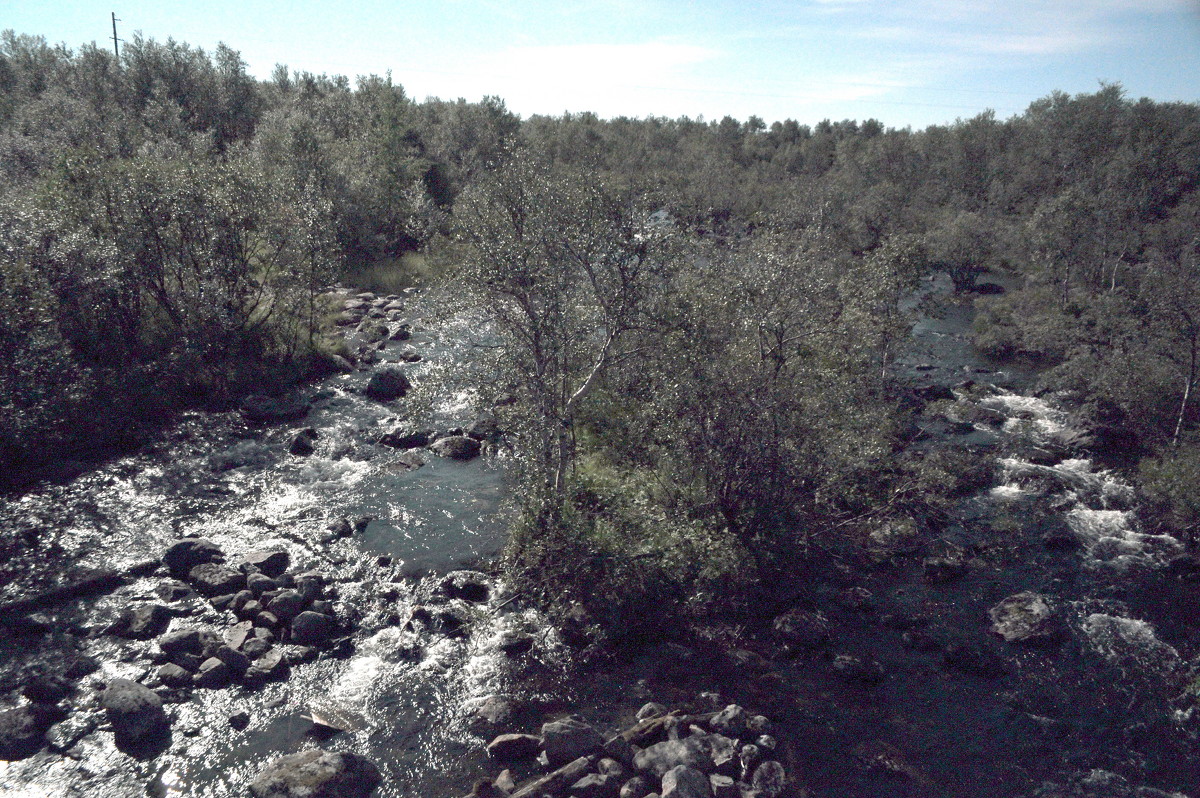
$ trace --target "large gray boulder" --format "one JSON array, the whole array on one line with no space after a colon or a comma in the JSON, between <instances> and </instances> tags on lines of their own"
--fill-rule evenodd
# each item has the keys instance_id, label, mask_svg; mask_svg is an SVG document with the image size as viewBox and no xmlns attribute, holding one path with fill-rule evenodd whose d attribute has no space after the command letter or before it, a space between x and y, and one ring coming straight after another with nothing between
<instances>
[{"instance_id":1,"label":"large gray boulder","mask_svg":"<svg viewBox=\"0 0 1200 798\"><path fill-rule=\"evenodd\" d=\"M712 788L708 776L696 769L685 766L678 766L666 772L662 778L662 798L713 798Z\"/></svg>"},{"instance_id":2,"label":"large gray boulder","mask_svg":"<svg viewBox=\"0 0 1200 798\"><path fill-rule=\"evenodd\" d=\"M163 562L177 578L185 577L193 567L201 564L224 562L225 556L221 549L210 540L202 538L186 538L170 546L161 558Z\"/></svg>"},{"instance_id":3,"label":"large gray boulder","mask_svg":"<svg viewBox=\"0 0 1200 798\"><path fill-rule=\"evenodd\" d=\"M402 397L411 389L411 384L403 370L396 368L386 368L373 373L363 393L369 398L384 402L392 401Z\"/></svg>"},{"instance_id":4,"label":"large gray boulder","mask_svg":"<svg viewBox=\"0 0 1200 798\"><path fill-rule=\"evenodd\" d=\"M333 617L307 610L298 615L292 623L291 632L291 640L294 644L307 646L316 645L328 642L336 628Z\"/></svg>"},{"instance_id":5,"label":"large gray boulder","mask_svg":"<svg viewBox=\"0 0 1200 798\"><path fill-rule=\"evenodd\" d=\"M991 608L988 613L992 621L992 631L1010 643L1021 643L1033 644L1053 642L1059 635L1061 628L1052 601L1046 596L1034 592L1026 591L1008 597Z\"/></svg>"},{"instance_id":6,"label":"large gray boulder","mask_svg":"<svg viewBox=\"0 0 1200 798\"><path fill-rule=\"evenodd\" d=\"M289 554L285 551L276 549L256 549L248 552L243 556L243 561L247 564L254 567L263 574L269 577L278 577L286 571L290 562Z\"/></svg>"},{"instance_id":7,"label":"large gray boulder","mask_svg":"<svg viewBox=\"0 0 1200 798\"><path fill-rule=\"evenodd\" d=\"M113 679L101 695L101 704L114 731L119 745L123 743L137 743L160 734L167 729L169 723L160 697L151 689L131 680L123 679Z\"/></svg>"},{"instance_id":8,"label":"large gray boulder","mask_svg":"<svg viewBox=\"0 0 1200 798\"><path fill-rule=\"evenodd\" d=\"M199 593L207 597L221 596L235 594L246 587L246 575L235 569L225 565L214 563L207 563L193 567L188 574L188 580Z\"/></svg>"},{"instance_id":9,"label":"large gray boulder","mask_svg":"<svg viewBox=\"0 0 1200 798\"><path fill-rule=\"evenodd\" d=\"M664 741L647 747L636 753L634 757L634 766L639 772L651 774L655 777L661 779L673 768L684 766L708 773L713 771L715 767L709 744L703 739L696 737L690 737L685 739Z\"/></svg>"},{"instance_id":10,"label":"large gray boulder","mask_svg":"<svg viewBox=\"0 0 1200 798\"><path fill-rule=\"evenodd\" d=\"M306 751L276 759L261 772L250 785L250 791L254 798L367 798L382 781L381 773L373 763L357 754L311 749Z\"/></svg>"},{"instance_id":11,"label":"large gray boulder","mask_svg":"<svg viewBox=\"0 0 1200 798\"><path fill-rule=\"evenodd\" d=\"M755 770L751 780L751 787L764 798L776 798L784 793L787 784L785 770L779 762L772 760L763 761Z\"/></svg>"},{"instance_id":12,"label":"large gray boulder","mask_svg":"<svg viewBox=\"0 0 1200 798\"><path fill-rule=\"evenodd\" d=\"M469 460L477 456L481 449L480 441L465 435L452 435L437 439L430 445L430 449L439 456L459 460Z\"/></svg>"},{"instance_id":13,"label":"large gray boulder","mask_svg":"<svg viewBox=\"0 0 1200 798\"><path fill-rule=\"evenodd\" d=\"M571 718L561 720L543 724L541 731L543 749L551 766L557 766L587 755L602 748L605 741L597 730L587 723Z\"/></svg>"},{"instance_id":14,"label":"large gray boulder","mask_svg":"<svg viewBox=\"0 0 1200 798\"><path fill-rule=\"evenodd\" d=\"M399 426L391 432L384 434L379 440L380 444L399 449L423 448L429 444L434 434L434 429L411 423L406 423Z\"/></svg>"},{"instance_id":15,"label":"large gray boulder","mask_svg":"<svg viewBox=\"0 0 1200 798\"><path fill-rule=\"evenodd\" d=\"M126 608L114 623L106 630L111 634L132 639L146 640L161 634L168 626L172 616L171 612L165 606L149 603Z\"/></svg>"}]
</instances>

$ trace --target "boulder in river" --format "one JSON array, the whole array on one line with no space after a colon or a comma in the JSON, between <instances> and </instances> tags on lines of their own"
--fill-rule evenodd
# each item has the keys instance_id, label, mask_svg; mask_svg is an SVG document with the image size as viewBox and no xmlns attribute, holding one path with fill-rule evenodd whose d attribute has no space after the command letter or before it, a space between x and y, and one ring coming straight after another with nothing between
<instances>
[{"instance_id":1,"label":"boulder in river","mask_svg":"<svg viewBox=\"0 0 1200 798\"><path fill-rule=\"evenodd\" d=\"M487 601L489 594L489 588L487 576L480 572L460 570L451 572L445 576L441 584L442 591L451 598L456 598L475 603Z\"/></svg>"},{"instance_id":2,"label":"boulder in river","mask_svg":"<svg viewBox=\"0 0 1200 798\"><path fill-rule=\"evenodd\" d=\"M311 611L303 611L293 620L291 628L291 639L294 644L307 646L316 645L328 642L336 627L332 617Z\"/></svg>"},{"instance_id":3,"label":"boulder in river","mask_svg":"<svg viewBox=\"0 0 1200 798\"><path fill-rule=\"evenodd\" d=\"M459 460L469 460L478 455L481 449L481 442L466 435L451 435L439 439L433 442L430 447L434 453L442 457Z\"/></svg>"},{"instance_id":4,"label":"boulder in river","mask_svg":"<svg viewBox=\"0 0 1200 798\"><path fill-rule=\"evenodd\" d=\"M175 577L180 578L187 576L193 567L203 564L216 563L222 563L226 560L223 551L214 543L210 540L202 538L185 538L170 546L161 559Z\"/></svg>"},{"instance_id":5,"label":"boulder in river","mask_svg":"<svg viewBox=\"0 0 1200 798\"><path fill-rule=\"evenodd\" d=\"M125 679L113 679L101 694L101 704L114 731L118 745L140 743L163 734L169 726L161 698L152 690L137 682Z\"/></svg>"},{"instance_id":6,"label":"boulder in river","mask_svg":"<svg viewBox=\"0 0 1200 798\"><path fill-rule=\"evenodd\" d=\"M171 612L164 606L156 604L142 604L127 608L123 611L116 621L108 627L107 632L117 636L133 639L144 640L152 638L162 633L167 627L172 616Z\"/></svg>"},{"instance_id":7,"label":"boulder in river","mask_svg":"<svg viewBox=\"0 0 1200 798\"><path fill-rule=\"evenodd\" d=\"M188 575L188 580L198 592L207 597L233 595L245 588L246 578L244 574L237 570L221 564L213 563L206 563L192 568Z\"/></svg>"},{"instance_id":8,"label":"boulder in river","mask_svg":"<svg viewBox=\"0 0 1200 798\"><path fill-rule=\"evenodd\" d=\"M278 758L266 767L251 783L250 791L254 798L367 798L383 780L380 771L373 763L358 754L311 749L299 753Z\"/></svg>"},{"instance_id":9,"label":"boulder in river","mask_svg":"<svg viewBox=\"0 0 1200 798\"><path fill-rule=\"evenodd\" d=\"M686 766L678 766L666 772L662 778L662 788L661 795L665 798L712 798L713 794L710 782L707 776L699 770Z\"/></svg>"},{"instance_id":10,"label":"boulder in river","mask_svg":"<svg viewBox=\"0 0 1200 798\"><path fill-rule=\"evenodd\" d=\"M992 631L1002 637L1006 642L1036 644L1054 642L1059 636L1061 629L1052 601L1044 595L1029 591L1025 591L1008 597L991 608L988 613L993 622Z\"/></svg>"},{"instance_id":11,"label":"boulder in river","mask_svg":"<svg viewBox=\"0 0 1200 798\"><path fill-rule=\"evenodd\" d=\"M541 740L535 735L512 733L498 735L487 746L488 754L495 759L503 761L511 761L536 757L541 747Z\"/></svg>"},{"instance_id":12,"label":"boulder in river","mask_svg":"<svg viewBox=\"0 0 1200 798\"><path fill-rule=\"evenodd\" d=\"M289 453L296 456L309 456L313 454L315 450L315 443L319 437L317 430L311 427L296 431L292 435L289 442Z\"/></svg>"},{"instance_id":13,"label":"boulder in river","mask_svg":"<svg viewBox=\"0 0 1200 798\"><path fill-rule=\"evenodd\" d=\"M634 765L639 772L651 774L660 779L671 769L681 766L685 766L705 772L711 772L715 767L708 745L698 737L690 737L679 740L668 740L648 746L635 754Z\"/></svg>"},{"instance_id":14,"label":"boulder in river","mask_svg":"<svg viewBox=\"0 0 1200 798\"><path fill-rule=\"evenodd\" d=\"M571 761L579 757L586 756L603 747L604 740L598 731L589 724L574 718L567 718L543 724L541 731L543 749L551 766L557 766Z\"/></svg>"},{"instance_id":15,"label":"boulder in river","mask_svg":"<svg viewBox=\"0 0 1200 798\"><path fill-rule=\"evenodd\" d=\"M384 434L379 440L379 444L400 449L422 448L429 445L435 431L431 428L407 423L401 425L391 432Z\"/></svg>"},{"instance_id":16,"label":"boulder in river","mask_svg":"<svg viewBox=\"0 0 1200 798\"><path fill-rule=\"evenodd\" d=\"M411 384L403 370L398 368L384 368L372 374L364 390L364 394L369 398L384 402L392 401L402 397L411 389Z\"/></svg>"}]
</instances>

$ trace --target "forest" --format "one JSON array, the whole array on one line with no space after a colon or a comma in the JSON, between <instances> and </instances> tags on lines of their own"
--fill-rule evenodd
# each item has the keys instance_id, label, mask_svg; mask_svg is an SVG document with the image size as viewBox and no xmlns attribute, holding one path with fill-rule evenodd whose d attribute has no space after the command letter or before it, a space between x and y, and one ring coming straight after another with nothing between
<instances>
[{"instance_id":1,"label":"forest","mask_svg":"<svg viewBox=\"0 0 1200 798\"><path fill-rule=\"evenodd\" d=\"M65 459L91 459L137 446L180 408L228 408L248 392L291 386L332 367L325 288L340 282L364 288L441 281L487 313L502 341L492 390L520 461L521 509L509 555L532 589L611 592L605 611L622 620L647 610L646 596L686 598L703 585L723 596L772 579L779 563L834 534L888 518L928 519L966 477L960 464L906 457L912 397L891 366L911 324L900 302L932 274L949 273L958 292L977 297L976 344L987 353L1037 364L1045 390L1065 391L1104 451L1140 479L1154 523L1192 541L1200 508L1200 105L1127 98L1118 84L1075 96L1054 92L1007 121L990 113L920 130L889 128L879 121L600 118L588 113L518 118L495 96L476 102L410 98L391 76L334 77L277 67L267 82L251 77L237 52L133 37L119 57L92 44L73 49L7 30L0 41L0 468L11 487ZM1021 287L1001 294L989 290L988 273L1015 274Z\"/></svg>"}]
</instances>

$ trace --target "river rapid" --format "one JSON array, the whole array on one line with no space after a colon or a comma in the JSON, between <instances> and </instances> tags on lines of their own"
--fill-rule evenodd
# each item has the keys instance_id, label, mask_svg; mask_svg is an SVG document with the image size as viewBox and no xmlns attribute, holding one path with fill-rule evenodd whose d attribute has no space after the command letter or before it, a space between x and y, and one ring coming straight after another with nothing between
<instances>
[{"instance_id":1,"label":"river rapid","mask_svg":"<svg viewBox=\"0 0 1200 798\"><path fill-rule=\"evenodd\" d=\"M1116 472L1104 469L1064 397L1037 393L1032 369L982 358L969 343L973 307L940 278L921 293L945 299L938 313L922 313L898 369L926 402L911 447L926 454L968 452L984 476L938 521L878 531L794 564L794 578L773 602L820 618L829 634L803 651L783 645L774 629L716 628L631 650L580 669L553 629L493 577L485 599L462 606L439 588L444 573L486 566L503 546L506 520L503 447L466 463L422 454L420 460L378 443L409 411L409 401L377 402L362 395L372 370L386 367L411 347L423 358L404 367L428 400L428 419L435 428L464 426L483 411L472 389L479 322L466 314L434 314L445 298L405 298L405 317L440 319L380 351L380 363L312 386L313 410L297 425L254 427L234 413L189 413L145 451L106 464L66 484L41 487L0 505L0 524L71 563L70 573L123 568L160 557L170 543L192 533L211 540L232 556L267 547L287 550L294 571L321 571L350 639L263 687L186 691L166 706L172 730L164 749L141 759L118 750L96 702L96 686L118 676L152 682L154 644L102 633L129 606L159 602L163 571L140 577L107 594L47 607L1 636L4 709L21 703L18 691L32 670L61 668L76 653L93 658L99 669L79 679L68 717L49 731L50 747L28 759L0 764L0 793L15 796L239 796L268 759L316 745L366 755L384 772L380 797L464 795L475 777L496 775L481 748L496 731L533 731L548 717L575 711L609 732L627 724L646 699L679 705L735 700L776 720L783 764L813 796L878 798L888 796L1200 795L1194 662L1200 643L1196 576L1178 540L1140 525L1134 489ZM1051 612L1055 634L1009 643L993 632L991 609L1017 594L1035 594ZM173 624L224 630L229 621L199 597L169 602ZM415 608L453 606L467 622L453 634L409 622ZM4 602L47 589L53 572L32 562L7 585ZM475 711L491 696L504 696L516 712L508 722L481 725ZM299 424L318 431L312 456L289 455L289 431ZM329 739L314 737L313 710L343 728ZM365 519L350 536L331 538L328 527L339 519ZM514 657L504 652L514 634L532 637L533 651ZM244 729L230 725L239 712L249 715Z\"/></svg>"}]
</instances>

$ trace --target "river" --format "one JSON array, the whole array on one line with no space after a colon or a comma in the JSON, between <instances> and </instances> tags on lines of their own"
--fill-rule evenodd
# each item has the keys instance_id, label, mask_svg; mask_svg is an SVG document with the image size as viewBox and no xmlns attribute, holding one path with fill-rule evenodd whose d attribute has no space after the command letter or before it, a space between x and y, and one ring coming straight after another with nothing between
<instances>
[{"instance_id":1,"label":"river","mask_svg":"<svg viewBox=\"0 0 1200 798\"><path fill-rule=\"evenodd\" d=\"M145 451L106 464L64 485L45 486L3 503L0 519L74 559L73 568L120 568L157 557L181 535L201 534L232 555L256 548L285 548L295 569L323 572L352 634L349 645L259 689L197 690L168 705L172 737L162 754L141 760L119 751L98 718L93 687L114 677L148 678L153 644L99 633L124 607L157 601L162 573L141 578L101 598L80 600L42 612L40 632L6 632L3 674L7 691L19 685L26 669L81 650L101 665L81 682L71 717L51 730L52 749L0 767L0 789L12 796L235 796L269 758L315 745L311 713L327 713L347 728L320 744L367 755L385 774L380 797L464 795L474 777L491 774L471 711L492 694L512 699L526 732L551 714L575 710L609 731L629 721L641 701L713 702L712 690L769 715L778 723L785 766L817 796L1031 796L1042 784L1078 785L1091 778L1183 791L1198 784L1193 701L1182 700L1199 640L1195 622L1178 605L1194 601L1191 583L1172 575L1183 547L1171 536L1141 529L1133 490L1118 474L1099 467L1063 397L1036 393L1033 369L983 359L970 345L971 303L951 296L944 278L923 293L949 298L939 313L922 313L898 367L906 381L947 395L918 416L918 450L965 452L985 465L985 477L940 518L896 539L834 542L824 554L796 564L790 605L824 614L833 629L828 647L807 656L782 656L764 630L728 629L622 654L577 678L570 651L540 617L493 579L487 600L466 608L465 634L447 635L403 623L418 605L439 604L440 576L454 569L484 567L505 543L503 452L465 462L426 456L422 467L377 441L406 413L406 401L380 404L361 395L370 370L336 376L309 389L315 406L303 423L319 433L310 457L289 455L287 428L250 428L234 413L189 413ZM413 298L405 313L439 321L382 351L381 369L411 345L423 359L406 367L415 385L426 386L434 426L462 426L479 413L469 368L479 325L469 314L435 313L445 298ZM1005 597L1027 591L1047 597L1064 631L1051 645L1007 644L990 632L988 611ZM221 629L228 623L201 598L174 603L175 624ZM533 654L510 658L500 645L514 631L534 637ZM330 523L367 516L372 520L350 537L328 540ZM33 568L7 588L9 599L46 586ZM1094 786L1069 794L1156 795ZM948 577L931 579L931 558L952 562ZM250 717L244 730L229 724L239 711Z\"/></svg>"}]
</instances>

